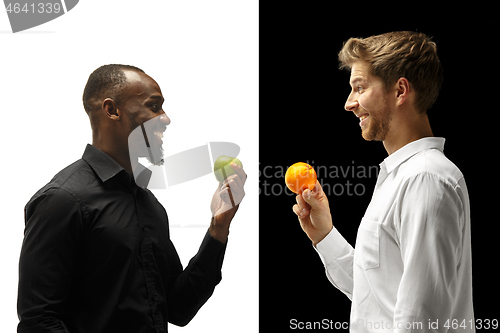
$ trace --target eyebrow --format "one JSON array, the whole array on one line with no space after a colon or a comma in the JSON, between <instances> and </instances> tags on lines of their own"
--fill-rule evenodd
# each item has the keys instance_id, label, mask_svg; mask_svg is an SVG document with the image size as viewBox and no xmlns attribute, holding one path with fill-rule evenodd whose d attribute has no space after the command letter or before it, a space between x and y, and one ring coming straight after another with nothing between
<instances>
[{"instance_id":1,"label":"eyebrow","mask_svg":"<svg viewBox=\"0 0 500 333\"><path fill-rule=\"evenodd\" d=\"M153 95L149 97L148 100L155 99L155 100L159 100L163 103L164 102L164 98L162 96L158 95Z\"/></svg>"},{"instance_id":2,"label":"eyebrow","mask_svg":"<svg viewBox=\"0 0 500 333\"><path fill-rule=\"evenodd\" d=\"M360 77L358 77L354 78L351 82L350 80L350 85L353 86L354 86L358 83L366 83L366 80L364 78Z\"/></svg>"}]
</instances>

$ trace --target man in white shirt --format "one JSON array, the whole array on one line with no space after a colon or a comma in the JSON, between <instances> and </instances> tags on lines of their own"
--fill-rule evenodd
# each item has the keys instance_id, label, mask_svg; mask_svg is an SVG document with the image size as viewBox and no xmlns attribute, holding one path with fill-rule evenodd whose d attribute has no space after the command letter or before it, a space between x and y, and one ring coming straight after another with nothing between
<instances>
[{"instance_id":1,"label":"man in white shirt","mask_svg":"<svg viewBox=\"0 0 500 333\"><path fill-rule=\"evenodd\" d=\"M372 199L360 224L354 249L333 226L328 201L318 181L313 191L307 190L296 196L297 203L293 207L303 229L311 240L325 266L328 280L352 300L350 327L351 332L476 332L472 302L472 279L469 200L467 189L462 172L443 155L444 138L434 138L426 112L436 100L442 81L442 69L434 43L425 34L410 32L394 32L362 39L351 38L344 45L339 55L341 68L351 69L350 84L352 89L344 108L359 118L363 139L381 141L389 155L382 163Z\"/></svg>"}]
</instances>

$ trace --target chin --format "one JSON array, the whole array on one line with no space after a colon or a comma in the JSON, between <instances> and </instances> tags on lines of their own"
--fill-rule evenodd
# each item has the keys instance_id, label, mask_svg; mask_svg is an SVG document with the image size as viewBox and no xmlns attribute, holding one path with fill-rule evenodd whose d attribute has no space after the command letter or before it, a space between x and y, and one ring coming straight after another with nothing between
<instances>
[{"instance_id":1,"label":"chin","mask_svg":"<svg viewBox=\"0 0 500 333\"><path fill-rule=\"evenodd\" d=\"M385 135L381 135L380 133L375 134L371 133L368 133L362 132L362 136L364 140L369 141L384 141L385 139Z\"/></svg>"},{"instance_id":2,"label":"chin","mask_svg":"<svg viewBox=\"0 0 500 333\"><path fill-rule=\"evenodd\" d=\"M152 156L146 156L146 158L150 164L157 166L161 166L164 165L164 151L162 147L159 147L159 148L152 150Z\"/></svg>"},{"instance_id":3,"label":"chin","mask_svg":"<svg viewBox=\"0 0 500 333\"><path fill-rule=\"evenodd\" d=\"M362 132L362 136L365 141L373 141L373 138Z\"/></svg>"},{"instance_id":4,"label":"chin","mask_svg":"<svg viewBox=\"0 0 500 333\"><path fill-rule=\"evenodd\" d=\"M367 141L384 141L386 136L389 131L389 123L387 122L381 122L374 120L376 119L371 119L371 123L367 125L365 129L362 129L362 137Z\"/></svg>"},{"instance_id":5,"label":"chin","mask_svg":"<svg viewBox=\"0 0 500 333\"><path fill-rule=\"evenodd\" d=\"M363 129L361 134L364 140L368 141L372 141L374 140L379 141L377 140L376 139L376 133L372 133L375 132L371 130L371 127L368 127L368 128L364 130Z\"/></svg>"},{"instance_id":6,"label":"chin","mask_svg":"<svg viewBox=\"0 0 500 333\"><path fill-rule=\"evenodd\" d=\"M163 158L157 161L151 161L148 157L147 159L152 165L156 166L160 166L164 165L164 160Z\"/></svg>"}]
</instances>

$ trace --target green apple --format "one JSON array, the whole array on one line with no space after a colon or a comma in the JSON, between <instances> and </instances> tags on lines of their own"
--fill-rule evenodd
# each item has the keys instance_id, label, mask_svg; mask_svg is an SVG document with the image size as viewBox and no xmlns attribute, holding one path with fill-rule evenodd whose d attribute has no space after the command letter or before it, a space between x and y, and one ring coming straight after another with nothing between
<instances>
[{"instance_id":1,"label":"green apple","mask_svg":"<svg viewBox=\"0 0 500 333\"><path fill-rule=\"evenodd\" d=\"M241 162L238 158L225 156L219 156L215 162L214 165L214 173L216 178L219 183L221 183L229 176L235 173L234 169L231 166L231 162L233 162L241 167L242 167L242 163Z\"/></svg>"}]
</instances>

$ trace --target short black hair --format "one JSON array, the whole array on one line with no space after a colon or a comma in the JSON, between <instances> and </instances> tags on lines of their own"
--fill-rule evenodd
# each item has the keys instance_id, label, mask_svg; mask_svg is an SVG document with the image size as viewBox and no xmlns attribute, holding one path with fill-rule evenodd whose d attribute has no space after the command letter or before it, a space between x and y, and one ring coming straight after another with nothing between
<instances>
[{"instance_id":1,"label":"short black hair","mask_svg":"<svg viewBox=\"0 0 500 333\"><path fill-rule=\"evenodd\" d=\"M117 95L126 82L126 77L123 70L135 70L144 73L143 70L135 66L118 64L107 64L109 65L104 65L98 68L91 73L85 86L82 99L85 111L89 114L92 111L93 103L92 99L112 97L117 98Z\"/></svg>"}]
</instances>

